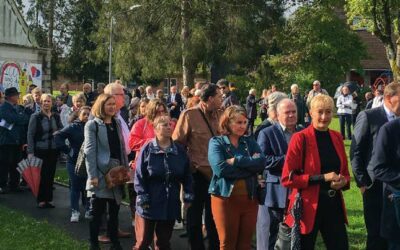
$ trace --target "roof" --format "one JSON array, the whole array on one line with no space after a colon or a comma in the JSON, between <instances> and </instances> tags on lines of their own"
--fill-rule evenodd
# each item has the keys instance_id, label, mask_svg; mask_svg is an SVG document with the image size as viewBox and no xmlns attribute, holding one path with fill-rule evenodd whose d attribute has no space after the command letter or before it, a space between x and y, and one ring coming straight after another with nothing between
<instances>
[{"instance_id":1,"label":"roof","mask_svg":"<svg viewBox=\"0 0 400 250\"><path fill-rule=\"evenodd\" d=\"M356 33L360 38L365 45L367 50L368 55L368 59L361 60L361 65L364 70L391 70L390 65L386 56L386 52L385 48L383 44L377 37L373 35L369 32L365 30L355 30Z\"/></svg>"}]
</instances>

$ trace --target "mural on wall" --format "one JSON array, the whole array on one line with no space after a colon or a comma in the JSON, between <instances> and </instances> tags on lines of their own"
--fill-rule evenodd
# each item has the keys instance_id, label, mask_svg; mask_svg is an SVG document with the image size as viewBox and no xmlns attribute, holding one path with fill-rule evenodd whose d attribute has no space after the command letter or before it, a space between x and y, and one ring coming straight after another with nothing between
<instances>
[{"instance_id":1,"label":"mural on wall","mask_svg":"<svg viewBox=\"0 0 400 250\"><path fill-rule=\"evenodd\" d=\"M38 86L38 87L42 87L42 64L37 64L25 62L5 61L0 61L0 90L3 91L10 87L16 87L21 94L21 96L26 95L29 84L34 84Z\"/></svg>"}]
</instances>

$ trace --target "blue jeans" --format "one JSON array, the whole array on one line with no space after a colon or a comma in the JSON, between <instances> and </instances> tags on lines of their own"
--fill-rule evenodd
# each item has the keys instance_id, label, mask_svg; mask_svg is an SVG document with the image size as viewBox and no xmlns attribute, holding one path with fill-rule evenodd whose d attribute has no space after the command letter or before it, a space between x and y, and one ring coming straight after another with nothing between
<instances>
[{"instance_id":1,"label":"blue jeans","mask_svg":"<svg viewBox=\"0 0 400 250\"><path fill-rule=\"evenodd\" d=\"M75 164L68 160L67 164L67 168L69 176L70 192L70 199L71 209L74 210L79 211L79 200L81 196L80 196L82 193L82 203L85 207L86 210L88 210L89 206L88 198L86 197L85 192L86 180L88 179L85 177L80 177L75 174Z\"/></svg>"}]
</instances>

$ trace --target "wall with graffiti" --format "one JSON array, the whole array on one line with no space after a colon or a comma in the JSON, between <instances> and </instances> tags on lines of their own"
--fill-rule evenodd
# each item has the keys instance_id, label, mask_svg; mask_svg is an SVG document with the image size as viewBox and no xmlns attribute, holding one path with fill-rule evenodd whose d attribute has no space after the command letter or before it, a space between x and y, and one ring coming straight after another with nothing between
<instances>
[{"instance_id":1,"label":"wall with graffiti","mask_svg":"<svg viewBox=\"0 0 400 250\"><path fill-rule=\"evenodd\" d=\"M38 87L42 87L42 65L33 63L26 62L6 61L0 61L0 90L3 91L7 88L11 87L15 87L21 92L21 96L25 95L30 84L34 84L38 86Z\"/></svg>"}]
</instances>

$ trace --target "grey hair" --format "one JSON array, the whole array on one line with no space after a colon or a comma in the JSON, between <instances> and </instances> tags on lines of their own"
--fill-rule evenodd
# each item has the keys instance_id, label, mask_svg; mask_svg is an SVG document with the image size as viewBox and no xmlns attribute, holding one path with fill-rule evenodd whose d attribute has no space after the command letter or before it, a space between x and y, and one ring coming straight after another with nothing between
<instances>
[{"instance_id":1,"label":"grey hair","mask_svg":"<svg viewBox=\"0 0 400 250\"><path fill-rule=\"evenodd\" d=\"M292 84L290 88L292 91L294 88L298 88L300 87L296 84Z\"/></svg>"},{"instance_id":2,"label":"grey hair","mask_svg":"<svg viewBox=\"0 0 400 250\"><path fill-rule=\"evenodd\" d=\"M268 113L272 112L276 112L277 104L283 99L288 98L288 97L285 93L277 91L272 93L268 96Z\"/></svg>"},{"instance_id":3,"label":"grey hair","mask_svg":"<svg viewBox=\"0 0 400 250\"><path fill-rule=\"evenodd\" d=\"M249 94L254 94L256 91L256 89L252 88L249 90Z\"/></svg>"},{"instance_id":4,"label":"grey hair","mask_svg":"<svg viewBox=\"0 0 400 250\"><path fill-rule=\"evenodd\" d=\"M283 104L288 103L292 103L296 108L297 109L296 105L294 101L288 98L284 98L282 99L277 103L276 108L276 112L279 113L280 113L281 108Z\"/></svg>"}]
</instances>

